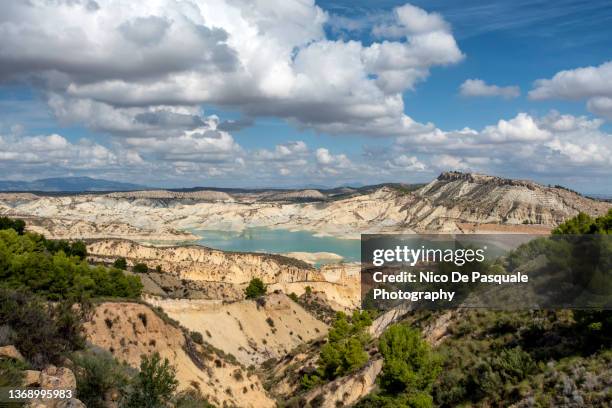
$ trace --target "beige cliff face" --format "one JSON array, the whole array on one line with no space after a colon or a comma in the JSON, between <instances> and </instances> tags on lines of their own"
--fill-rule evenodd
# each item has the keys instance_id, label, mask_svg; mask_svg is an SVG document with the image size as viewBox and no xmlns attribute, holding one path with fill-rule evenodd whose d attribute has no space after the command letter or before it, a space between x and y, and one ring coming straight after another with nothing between
<instances>
[{"instance_id":1,"label":"beige cliff face","mask_svg":"<svg viewBox=\"0 0 612 408\"><path fill-rule=\"evenodd\" d=\"M177 369L176 374L180 390L196 386L210 401L219 406L234 406L258 408L275 406L274 401L267 396L258 377L249 373L240 366L229 362L214 351L205 349L193 343L188 343L182 330L175 326L164 321L146 305L134 303L112 303L108 302L97 305L90 322L85 324L86 336L91 343L109 351L119 360L127 363L135 368L139 367L141 356L158 352L162 358L167 358Z\"/></svg>"},{"instance_id":2,"label":"beige cliff face","mask_svg":"<svg viewBox=\"0 0 612 408\"><path fill-rule=\"evenodd\" d=\"M200 246L162 247L144 245L125 240L100 240L88 243L88 253L92 261L109 263L120 257L125 258L130 266L141 261L153 270L159 265L162 269L162 274L150 273L142 279L148 293L163 295L162 291L157 291L155 287L181 286L198 293L190 296L183 295L179 297L214 299L222 299L228 301L244 299L244 289L252 278L259 278L269 285L269 292L279 290L287 294L294 292L299 295L305 292L305 287L310 286L314 292L324 292L330 306L336 310L346 310L358 307L360 300L360 283L359 266L355 264L329 264L317 269L303 262L283 256L255 253L237 253L214 250Z\"/></svg>"},{"instance_id":3,"label":"beige cliff face","mask_svg":"<svg viewBox=\"0 0 612 408\"><path fill-rule=\"evenodd\" d=\"M171 229L164 227L156 231L137 228L129 224L112 222L104 223L98 223L89 221L70 219L27 217L27 228L29 231L41 234L50 239L89 239L112 238L124 238L128 237L133 240L146 241L150 240L154 237L156 241L167 241L174 242L182 240L187 241L200 239L191 233Z\"/></svg>"},{"instance_id":4,"label":"beige cliff face","mask_svg":"<svg viewBox=\"0 0 612 408\"><path fill-rule=\"evenodd\" d=\"M163 191L144 191L103 195L41 196L10 194L0 194L0 212L7 215L28 216L86 222L104 226L128 225L141 233L125 228L121 237L142 240L168 240L174 236L175 242L191 238L179 230L241 230L251 227L262 227L312 231L317 234L356 239L363 233L420 232L429 231L460 232L470 225L465 232L479 232L479 225L503 225L509 233L515 228L535 227L545 232L581 211L597 216L611 208L612 204L588 199L566 189L543 186L529 181L513 180L475 174L447 172L425 186L413 192L404 192L389 186L365 193L353 192L341 197L327 196L316 190L309 190L281 193L242 193L233 195L212 191L182 193ZM291 199L320 200L306 203L292 202ZM82 233L83 226L78 226L73 233ZM87 236L101 237L102 233ZM71 226L64 235L70 235Z\"/></svg>"},{"instance_id":5,"label":"beige cliff face","mask_svg":"<svg viewBox=\"0 0 612 408\"><path fill-rule=\"evenodd\" d=\"M266 283L305 281L314 278L319 278L319 272L307 264L290 258L274 255L255 253L238 253L221 251L199 246L161 247L142 245L132 241L120 240L100 240L88 244L88 251L93 259L124 257L130 265L139 262L147 264L150 269L154 269L159 265L165 272L187 280L210 282L223 282L233 284L244 284L256 277L261 279Z\"/></svg>"},{"instance_id":6,"label":"beige cliff face","mask_svg":"<svg viewBox=\"0 0 612 408\"><path fill-rule=\"evenodd\" d=\"M221 301L174 299L149 299L149 303L163 308L168 315L190 330L200 332L206 341L219 349L234 356L246 366L253 364L258 365L271 358L280 358L296 347L308 341L326 335L328 329L326 325L318 320L296 303L283 294L271 294L257 301L249 300L231 303L226 303Z\"/></svg>"},{"instance_id":7,"label":"beige cliff face","mask_svg":"<svg viewBox=\"0 0 612 408\"><path fill-rule=\"evenodd\" d=\"M376 378L382 369L383 363L383 359L374 359L367 363L365 367L353 374L339 378L313 390L305 395L305 400L312 403L315 398L319 401L317 407L326 408L334 408L340 406L350 406L373 391L376 385Z\"/></svg>"}]
</instances>

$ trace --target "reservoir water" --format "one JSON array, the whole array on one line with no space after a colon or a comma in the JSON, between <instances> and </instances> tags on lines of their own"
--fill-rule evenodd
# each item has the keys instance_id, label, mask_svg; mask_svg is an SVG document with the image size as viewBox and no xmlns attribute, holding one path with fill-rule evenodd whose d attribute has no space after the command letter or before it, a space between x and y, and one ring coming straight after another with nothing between
<instances>
[{"instance_id":1,"label":"reservoir water","mask_svg":"<svg viewBox=\"0 0 612 408\"><path fill-rule=\"evenodd\" d=\"M291 231L279 229L257 228L250 228L243 231L192 230L191 232L202 237L197 243L204 246L221 250L247 252L285 253L290 252L329 252L337 254L343 257L345 262L360 262L360 240L341 239L330 237L319 237L308 231Z\"/></svg>"}]
</instances>

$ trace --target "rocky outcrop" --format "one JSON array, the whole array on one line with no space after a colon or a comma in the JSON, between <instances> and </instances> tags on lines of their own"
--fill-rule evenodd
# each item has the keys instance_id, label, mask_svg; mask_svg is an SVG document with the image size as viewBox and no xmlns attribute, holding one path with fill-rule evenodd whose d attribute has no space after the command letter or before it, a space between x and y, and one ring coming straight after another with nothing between
<instances>
[{"instance_id":1,"label":"rocky outcrop","mask_svg":"<svg viewBox=\"0 0 612 408\"><path fill-rule=\"evenodd\" d=\"M262 199L266 201L320 201L324 200L328 197L319 191L317 190L309 189L307 190L302 190L286 192L279 192L268 194L263 196Z\"/></svg>"},{"instance_id":2,"label":"rocky outcrop","mask_svg":"<svg viewBox=\"0 0 612 408\"><path fill-rule=\"evenodd\" d=\"M116 198L139 199L186 199L193 200L210 201L214 202L218 201L225 202L233 202L234 198L227 193L218 191L210 191L206 190L186 192L179 192L164 190L142 190L144 191L116 192L107 194L108 197Z\"/></svg>"},{"instance_id":3,"label":"rocky outcrop","mask_svg":"<svg viewBox=\"0 0 612 408\"><path fill-rule=\"evenodd\" d=\"M353 404L370 393L374 388L376 384L376 378L382 369L383 363L383 359L374 359L369 362L362 369L351 375L339 378L311 391L305 395L305 400L314 406L322 408L335 408L339 406L349 406Z\"/></svg>"},{"instance_id":4,"label":"rocky outcrop","mask_svg":"<svg viewBox=\"0 0 612 408\"><path fill-rule=\"evenodd\" d=\"M77 382L74 373L69 369L65 367L58 367L51 365L45 368L41 371L27 370L24 374L23 387L33 387L45 389L72 390L72 395L76 395ZM85 404L75 398L68 398L64 399L34 399L27 402L25 406L29 408L86 408Z\"/></svg>"},{"instance_id":5,"label":"rocky outcrop","mask_svg":"<svg viewBox=\"0 0 612 408\"><path fill-rule=\"evenodd\" d=\"M127 223L107 222L96 222L74 219L27 217L23 217L27 224L27 230L41 234L50 239L82 239L119 238L126 238L143 241L169 241L171 242L195 240L200 238L190 233L185 232L162 226L159 230L154 230L137 228Z\"/></svg>"},{"instance_id":6,"label":"rocky outcrop","mask_svg":"<svg viewBox=\"0 0 612 408\"><path fill-rule=\"evenodd\" d=\"M15 346L11 345L6 345L8 346L4 346L0 347L0 359L10 359L22 362L26 361L25 360L25 359L21 353L17 350Z\"/></svg>"}]
</instances>

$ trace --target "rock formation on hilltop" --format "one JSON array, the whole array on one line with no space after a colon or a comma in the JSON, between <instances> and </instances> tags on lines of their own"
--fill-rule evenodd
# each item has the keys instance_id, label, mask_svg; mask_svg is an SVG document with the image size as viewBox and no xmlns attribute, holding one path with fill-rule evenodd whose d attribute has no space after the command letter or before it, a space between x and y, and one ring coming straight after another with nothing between
<instances>
[{"instance_id":1,"label":"rock formation on hilltop","mask_svg":"<svg viewBox=\"0 0 612 408\"><path fill-rule=\"evenodd\" d=\"M407 215L406 222L417 230L452 231L463 230L466 224L503 225L511 227L525 225L537 225L552 228L581 212L596 215L604 214L612 206L608 203L592 200L570 190L558 187L548 187L529 181L508 179L478 174L454 172L444 172L435 180L411 194L404 206ZM491 229L500 231L511 230L511 228Z\"/></svg>"},{"instance_id":2,"label":"rock formation on hilltop","mask_svg":"<svg viewBox=\"0 0 612 408\"><path fill-rule=\"evenodd\" d=\"M184 192L179 192L164 190L141 190L143 191L117 192L107 194L108 197L116 198L139 199L186 199L193 200L210 201L214 202L218 201L225 202L233 202L234 200L232 196L227 193L219 191L208 191L208 190Z\"/></svg>"}]
</instances>

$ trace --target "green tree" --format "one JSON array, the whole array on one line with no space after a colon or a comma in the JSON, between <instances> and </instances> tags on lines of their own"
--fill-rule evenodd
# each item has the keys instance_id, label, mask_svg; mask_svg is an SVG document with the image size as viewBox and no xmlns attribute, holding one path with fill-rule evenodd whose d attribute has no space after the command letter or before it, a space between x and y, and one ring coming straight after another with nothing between
<instances>
[{"instance_id":1,"label":"green tree","mask_svg":"<svg viewBox=\"0 0 612 408\"><path fill-rule=\"evenodd\" d=\"M595 219L584 213L580 213L576 216L566 221L553 230L553 234L563 235L564 234L576 235L585 234L612 234L612 209L610 209L607 214L596 218Z\"/></svg>"},{"instance_id":2,"label":"green tree","mask_svg":"<svg viewBox=\"0 0 612 408\"><path fill-rule=\"evenodd\" d=\"M79 244L75 243L70 244L66 241L51 241L38 234L26 233L20 235L12 229L0 230L0 287L22 288L53 301L59 301L67 299L78 302L91 297L102 296L135 298L140 296L142 285L139 277L126 275L118 269L89 265L82 257L86 257L86 250L83 243Z\"/></svg>"},{"instance_id":3,"label":"green tree","mask_svg":"<svg viewBox=\"0 0 612 408\"><path fill-rule=\"evenodd\" d=\"M419 331L402 324L390 326L381 337L379 341L379 348L384 360L380 380L381 394L387 396L407 398L409 406L430 406L433 402L431 396L427 397L431 390L434 382L441 370L440 360L432 351L429 345L422 339Z\"/></svg>"},{"instance_id":4,"label":"green tree","mask_svg":"<svg viewBox=\"0 0 612 408\"><path fill-rule=\"evenodd\" d=\"M121 270L126 270L127 268L127 262L125 258L121 257L115 260L113 264L113 267Z\"/></svg>"},{"instance_id":5,"label":"green tree","mask_svg":"<svg viewBox=\"0 0 612 408\"><path fill-rule=\"evenodd\" d=\"M574 258L573 267L581 278L591 280L591 291L601 290L605 293L610 294L610 262L612 251L612 240L600 236L600 239L595 238L591 241L586 241L587 251L576 244L573 252ZM588 345L595 349L601 344L609 344L612 340L612 312L608 310L575 310L574 317L578 328L589 335ZM560 225L552 232L557 235L578 234L612 234L612 208L605 215L595 218L582 213ZM594 257L593 248L598 252Z\"/></svg>"},{"instance_id":6,"label":"green tree","mask_svg":"<svg viewBox=\"0 0 612 408\"><path fill-rule=\"evenodd\" d=\"M259 297L265 295L267 290L266 286L261 279L257 278L253 278L245 290L245 294L247 299L254 299Z\"/></svg>"},{"instance_id":7,"label":"green tree","mask_svg":"<svg viewBox=\"0 0 612 408\"><path fill-rule=\"evenodd\" d=\"M76 256L82 260L86 259L87 255L87 249L86 244L82 241L76 241L71 243L70 250L70 255L75 256Z\"/></svg>"},{"instance_id":8,"label":"green tree","mask_svg":"<svg viewBox=\"0 0 612 408\"><path fill-rule=\"evenodd\" d=\"M6 217L0 217L0 230L8 229L12 229L16 231L19 235L23 235L25 231L25 227L26 225L24 221L19 219L13 219Z\"/></svg>"},{"instance_id":9,"label":"green tree","mask_svg":"<svg viewBox=\"0 0 612 408\"><path fill-rule=\"evenodd\" d=\"M355 311L350 318L344 312L338 312L330 330L328 334L328 341L321 349L316 371L303 376L301 382L303 387L308 389L326 380L331 380L355 371L364 366L368 360L368 354L365 349L370 339L365 330L371 323L371 317L367 311Z\"/></svg>"},{"instance_id":10,"label":"green tree","mask_svg":"<svg viewBox=\"0 0 612 408\"><path fill-rule=\"evenodd\" d=\"M133 271L136 273L147 273L148 271L148 267L146 264L142 263L136 263L133 267Z\"/></svg>"},{"instance_id":11,"label":"green tree","mask_svg":"<svg viewBox=\"0 0 612 408\"><path fill-rule=\"evenodd\" d=\"M126 407L131 408L158 408L167 406L172 399L174 393L178 385L176 378L176 369L170 364L167 358L162 361L159 353L155 353L149 357L143 355L141 359L140 371L136 378L133 388L127 399Z\"/></svg>"}]
</instances>

